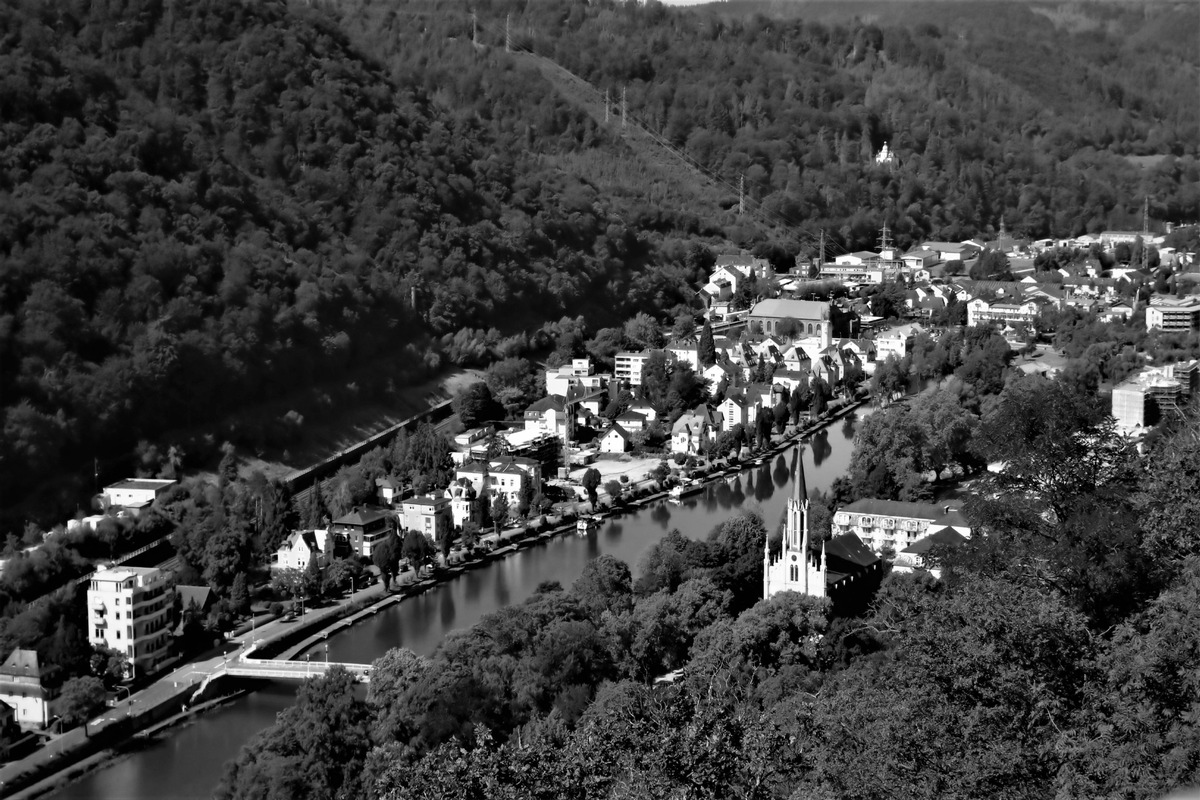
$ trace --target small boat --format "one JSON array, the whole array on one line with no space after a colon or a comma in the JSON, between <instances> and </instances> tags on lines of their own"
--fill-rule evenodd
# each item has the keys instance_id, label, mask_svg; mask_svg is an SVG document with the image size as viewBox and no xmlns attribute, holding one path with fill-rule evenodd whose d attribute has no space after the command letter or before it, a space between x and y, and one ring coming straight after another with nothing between
<instances>
[{"instance_id":1,"label":"small boat","mask_svg":"<svg viewBox=\"0 0 1200 800\"><path fill-rule=\"evenodd\" d=\"M598 527L598 520L595 516L580 517L576 522L576 534L579 536L586 536L596 531Z\"/></svg>"},{"instance_id":2,"label":"small boat","mask_svg":"<svg viewBox=\"0 0 1200 800\"><path fill-rule=\"evenodd\" d=\"M703 490L703 483L697 479L689 479L689 480L670 489L668 493L668 501L674 503L681 503L684 497Z\"/></svg>"}]
</instances>

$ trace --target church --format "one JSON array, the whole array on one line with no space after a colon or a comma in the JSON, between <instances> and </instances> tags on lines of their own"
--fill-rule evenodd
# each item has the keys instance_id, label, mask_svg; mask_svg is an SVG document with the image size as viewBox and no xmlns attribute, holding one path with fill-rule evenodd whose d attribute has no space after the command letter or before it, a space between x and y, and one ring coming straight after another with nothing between
<instances>
[{"instance_id":1,"label":"church","mask_svg":"<svg viewBox=\"0 0 1200 800\"><path fill-rule=\"evenodd\" d=\"M837 613L855 613L866 606L882 579L883 563L854 533L841 534L825 541L823 536L818 537L820 544L816 546L810 541L809 520L809 502L802 454L798 449L793 497L788 500L781 552L776 558L771 556L769 540L764 545L764 575L763 598L768 599L779 592L794 591L815 597L827 597L833 602Z\"/></svg>"}]
</instances>

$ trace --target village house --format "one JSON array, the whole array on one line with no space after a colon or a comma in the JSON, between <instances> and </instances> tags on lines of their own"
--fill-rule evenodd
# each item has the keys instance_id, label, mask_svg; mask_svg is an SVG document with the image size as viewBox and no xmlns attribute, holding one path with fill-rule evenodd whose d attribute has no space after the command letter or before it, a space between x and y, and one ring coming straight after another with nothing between
<instances>
[{"instance_id":1,"label":"village house","mask_svg":"<svg viewBox=\"0 0 1200 800\"><path fill-rule=\"evenodd\" d=\"M499 456L484 462L470 462L459 467L456 471L456 480L467 480L478 496L482 497L486 494L489 498L500 492L505 495L511 507L516 508L527 485L531 487L533 494L542 490L542 475L541 464L534 459L506 456Z\"/></svg>"},{"instance_id":2,"label":"village house","mask_svg":"<svg viewBox=\"0 0 1200 800\"><path fill-rule=\"evenodd\" d=\"M389 511L364 507L357 507L330 524L329 531L332 535L334 551L326 552L329 559L353 554L369 558L374 546L386 539L394 527L394 515ZM326 549L324 542L321 548Z\"/></svg>"},{"instance_id":3,"label":"village house","mask_svg":"<svg viewBox=\"0 0 1200 800\"><path fill-rule=\"evenodd\" d=\"M944 527L919 539L896 555L892 565L892 571L899 573L912 572L916 570L927 570L936 578L940 579L942 575L942 568L927 563L930 551L936 548L959 547L967 541L967 537L950 527Z\"/></svg>"},{"instance_id":4,"label":"village house","mask_svg":"<svg viewBox=\"0 0 1200 800\"><path fill-rule=\"evenodd\" d=\"M886 361L888 357L893 356L898 360L903 359L911 350L916 336L923 332L921 326L914 323L909 323L892 327L877 334L874 340L876 358L880 361Z\"/></svg>"},{"instance_id":5,"label":"village house","mask_svg":"<svg viewBox=\"0 0 1200 800\"><path fill-rule=\"evenodd\" d=\"M624 413L616 417L615 422L627 431L631 433L643 430L647 427L648 421L645 415L631 410L629 410Z\"/></svg>"},{"instance_id":6,"label":"village house","mask_svg":"<svg viewBox=\"0 0 1200 800\"><path fill-rule=\"evenodd\" d=\"M690 341L684 342L676 341L667 345L666 350L678 363L685 363L691 366L693 372L699 373L700 367L698 344L694 341Z\"/></svg>"},{"instance_id":7,"label":"village house","mask_svg":"<svg viewBox=\"0 0 1200 800\"><path fill-rule=\"evenodd\" d=\"M610 454L618 454L627 452L632 448L633 442L632 435L618 423L614 423L600 438L599 452Z\"/></svg>"},{"instance_id":8,"label":"village house","mask_svg":"<svg viewBox=\"0 0 1200 800\"><path fill-rule=\"evenodd\" d=\"M387 507L391 507L399 498L402 488L402 484L397 478L390 476L384 476L376 479L376 497L381 504Z\"/></svg>"},{"instance_id":9,"label":"village house","mask_svg":"<svg viewBox=\"0 0 1200 800\"><path fill-rule=\"evenodd\" d=\"M452 524L458 529L462 529L466 522L470 521L479 524L481 520L479 501L476 491L469 480L463 479L455 479L445 491L445 496L449 503Z\"/></svg>"},{"instance_id":10,"label":"village house","mask_svg":"<svg viewBox=\"0 0 1200 800\"><path fill-rule=\"evenodd\" d=\"M30 649L17 648L12 651L0 668L0 702L12 708L15 723L22 731L39 730L48 726L55 713L55 707L62 681L60 668L52 666L41 666L37 651Z\"/></svg>"},{"instance_id":11,"label":"village house","mask_svg":"<svg viewBox=\"0 0 1200 800\"><path fill-rule=\"evenodd\" d=\"M423 534L431 541L437 542L440 537L452 528L451 500L445 496L427 495L404 500L401 507L401 525L403 529L416 531Z\"/></svg>"},{"instance_id":12,"label":"village house","mask_svg":"<svg viewBox=\"0 0 1200 800\"><path fill-rule=\"evenodd\" d=\"M606 376L595 374L594 367L589 358L575 358L569 363L555 368L547 369L545 373L546 395L566 397L571 388L592 391L603 388Z\"/></svg>"},{"instance_id":13,"label":"village house","mask_svg":"<svg viewBox=\"0 0 1200 800\"><path fill-rule=\"evenodd\" d=\"M556 437L565 441L568 435L568 402L566 398L561 396L547 396L536 401L526 408L523 415L525 431L537 434L544 434Z\"/></svg>"},{"instance_id":14,"label":"village house","mask_svg":"<svg viewBox=\"0 0 1200 800\"><path fill-rule=\"evenodd\" d=\"M701 375L707 381L714 392L724 380L727 387L735 387L741 383L741 370L727 360L723 360L704 369Z\"/></svg>"},{"instance_id":15,"label":"village house","mask_svg":"<svg viewBox=\"0 0 1200 800\"><path fill-rule=\"evenodd\" d=\"M721 431L731 431L736 425L741 424L749 431L755 423L759 409L759 402L756 396L748 395L742 388L730 392L722 402L718 405L717 410L722 419Z\"/></svg>"},{"instance_id":16,"label":"village house","mask_svg":"<svg viewBox=\"0 0 1200 800\"><path fill-rule=\"evenodd\" d=\"M768 281L774 276L768 260L744 255L722 255L717 258L708 282L701 291L712 300L729 300L738 292L739 286L752 275L759 281Z\"/></svg>"},{"instance_id":17,"label":"village house","mask_svg":"<svg viewBox=\"0 0 1200 800\"><path fill-rule=\"evenodd\" d=\"M297 530L292 532L277 549L269 566L271 570L297 569L302 570L307 568L314 558L319 567L323 567L333 560L332 551L333 538L327 529Z\"/></svg>"},{"instance_id":18,"label":"village house","mask_svg":"<svg viewBox=\"0 0 1200 800\"><path fill-rule=\"evenodd\" d=\"M715 436L715 418L713 412L705 405L701 404L694 409L682 415L673 425L671 440L672 452L687 455L694 455L707 449L707 445Z\"/></svg>"}]
</instances>

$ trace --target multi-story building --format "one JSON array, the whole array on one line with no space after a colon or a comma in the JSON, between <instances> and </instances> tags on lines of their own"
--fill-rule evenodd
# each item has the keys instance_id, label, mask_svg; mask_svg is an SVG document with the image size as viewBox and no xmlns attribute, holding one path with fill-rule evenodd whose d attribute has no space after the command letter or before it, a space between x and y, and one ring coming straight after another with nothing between
<instances>
[{"instance_id":1,"label":"multi-story building","mask_svg":"<svg viewBox=\"0 0 1200 800\"><path fill-rule=\"evenodd\" d=\"M522 493L528 483L534 493L540 491L542 486L542 470L540 462L532 459L508 456L500 456L484 462L473 462L461 465L456 471L456 480L465 479L471 484L477 495L481 496L487 491L489 495L488 501L498 492L505 494L511 507L515 509L519 505Z\"/></svg>"},{"instance_id":2,"label":"multi-story building","mask_svg":"<svg viewBox=\"0 0 1200 800\"><path fill-rule=\"evenodd\" d=\"M1146 310L1146 319L1147 331L1156 329L1166 332L1187 332L1200 328L1200 297L1186 297L1180 298L1155 296Z\"/></svg>"},{"instance_id":3,"label":"multi-story building","mask_svg":"<svg viewBox=\"0 0 1200 800\"><path fill-rule=\"evenodd\" d=\"M631 386L640 386L642 382L642 371L645 363L649 357L650 352L634 352L625 351L616 353L614 375L617 380L626 382Z\"/></svg>"},{"instance_id":4,"label":"multi-story building","mask_svg":"<svg viewBox=\"0 0 1200 800\"><path fill-rule=\"evenodd\" d=\"M429 495L410 498L403 501L401 523L404 529L418 531L432 541L438 541L442 534L450 530L452 519L450 504L451 500L444 496Z\"/></svg>"},{"instance_id":5,"label":"multi-story building","mask_svg":"<svg viewBox=\"0 0 1200 800\"><path fill-rule=\"evenodd\" d=\"M833 520L833 531L835 535L855 533L861 541L878 554L887 550L898 553L934 531L949 527L965 537L970 537L971 528L960 512L950 507L933 504L872 499L862 499L837 510Z\"/></svg>"},{"instance_id":6,"label":"multi-story building","mask_svg":"<svg viewBox=\"0 0 1200 800\"><path fill-rule=\"evenodd\" d=\"M36 650L16 648L0 668L0 702L13 708L15 722L23 730L41 729L49 725L52 718L54 701L58 696L61 682L60 671L57 667L42 667Z\"/></svg>"},{"instance_id":7,"label":"multi-story building","mask_svg":"<svg viewBox=\"0 0 1200 800\"><path fill-rule=\"evenodd\" d=\"M335 550L344 545L347 554L369 557L374 546L386 539L393 529L393 514L385 510L362 507L354 509L349 513L333 521L328 528L333 538L332 544ZM329 546L323 546L327 551Z\"/></svg>"},{"instance_id":8,"label":"multi-story building","mask_svg":"<svg viewBox=\"0 0 1200 800\"><path fill-rule=\"evenodd\" d=\"M1019 323L1034 324L1040 312L1040 305L1033 300L1026 300L1022 302L990 302L982 298L974 298L967 303L968 325L972 327L980 324L989 323L1002 323L1008 325L1014 325Z\"/></svg>"},{"instance_id":9,"label":"multi-story building","mask_svg":"<svg viewBox=\"0 0 1200 800\"><path fill-rule=\"evenodd\" d=\"M133 674L138 675L156 671L167 658L171 639L169 620L174 591L168 583L169 573L155 568L122 567L99 569L91 578L86 599L89 640L91 644L114 649L125 654Z\"/></svg>"},{"instance_id":10,"label":"multi-story building","mask_svg":"<svg viewBox=\"0 0 1200 800\"><path fill-rule=\"evenodd\" d=\"M1182 407L1200 388L1200 361L1191 361L1143 369L1112 389L1111 412L1119 427L1125 431L1133 431L1155 425L1163 414Z\"/></svg>"}]
</instances>

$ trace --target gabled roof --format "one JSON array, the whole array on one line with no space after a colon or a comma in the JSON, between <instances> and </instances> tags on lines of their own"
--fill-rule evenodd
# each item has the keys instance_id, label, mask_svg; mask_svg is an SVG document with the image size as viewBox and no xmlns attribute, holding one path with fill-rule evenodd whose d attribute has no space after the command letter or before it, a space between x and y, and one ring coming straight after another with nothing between
<instances>
[{"instance_id":1,"label":"gabled roof","mask_svg":"<svg viewBox=\"0 0 1200 800\"><path fill-rule=\"evenodd\" d=\"M180 599L182 608L187 610L194 601L196 608L203 610L213 601L214 597L211 587L205 586L177 585L176 591Z\"/></svg>"},{"instance_id":2,"label":"gabled roof","mask_svg":"<svg viewBox=\"0 0 1200 800\"><path fill-rule=\"evenodd\" d=\"M611 433L615 433L628 442L632 442L632 434L619 424L614 422L608 431L603 435L607 436Z\"/></svg>"},{"instance_id":3,"label":"gabled roof","mask_svg":"<svg viewBox=\"0 0 1200 800\"><path fill-rule=\"evenodd\" d=\"M20 676L39 677L41 673L39 658L36 650L16 648L9 656L0 668L0 673Z\"/></svg>"},{"instance_id":4,"label":"gabled roof","mask_svg":"<svg viewBox=\"0 0 1200 800\"><path fill-rule=\"evenodd\" d=\"M965 543L967 539L952 528L945 527L913 543L901 552L905 554L924 556L927 552L935 546L958 546Z\"/></svg>"},{"instance_id":5,"label":"gabled roof","mask_svg":"<svg viewBox=\"0 0 1200 800\"><path fill-rule=\"evenodd\" d=\"M833 537L824 544L825 553L827 558L834 558L860 568L869 567L880 560L854 533L847 533Z\"/></svg>"},{"instance_id":6,"label":"gabled roof","mask_svg":"<svg viewBox=\"0 0 1200 800\"><path fill-rule=\"evenodd\" d=\"M768 317L806 319L827 319L829 315L829 304L824 302L786 299L767 299L756 304L750 313L750 317Z\"/></svg>"},{"instance_id":7,"label":"gabled roof","mask_svg":"<svg viewBox=\"0 0 1200 800\"><path fill-rule=\"evenodd\" d=\"M542 398L536 401L527 407L524 413L526 417L531 416L540 416L548 409L552 409L556 411L564 411L566 404L565 398L555 395L551 395Z\"/></svg>"},{"instance_id":8,"label":"gabled roof","mask_svg":"<svg viewBox=\"0 0 1200 800\"><path fill-rule=\"evenodd\" d=\"M629 410L615 418L617 421L636 422L644 423L648 419L646 415L630 410Z\"/></svg>"},{"instance_id":9,"label":"gabled roof","mask_svg":"<svg viewBox=\"0 0 1200 800\"><path fill-rule=\"evenodd\" d=\"M930 525L939 527L970 528L970 524L960 510L955 508L950 508L948 511L934 520Z\"/></svg>"}]
</instances>

